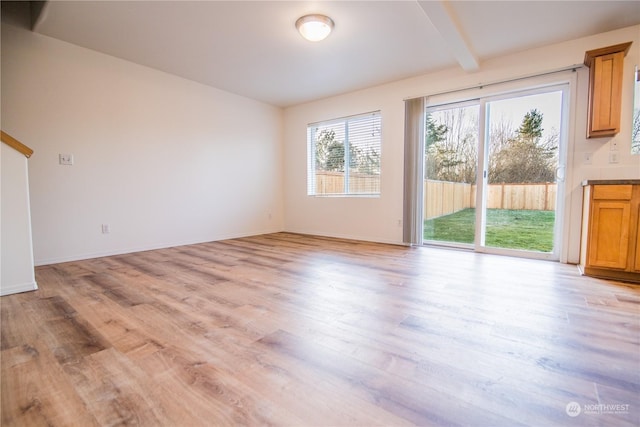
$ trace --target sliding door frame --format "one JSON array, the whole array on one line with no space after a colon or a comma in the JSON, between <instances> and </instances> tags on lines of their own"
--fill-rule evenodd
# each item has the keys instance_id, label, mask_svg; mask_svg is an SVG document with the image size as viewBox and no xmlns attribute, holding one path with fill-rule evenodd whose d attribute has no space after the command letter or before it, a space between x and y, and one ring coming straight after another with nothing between
<instances>
[{"instance_id":1,"label":"sliding door frame","mask_svg":"<svg viewBox=\"0 0 640 427\"><path fill-rule=\"evenodd\" d=\"M576 104L576 87L577 73L573 70L563 70L556 73L551 73L535 77L530 77L493 85L491 91L481 87L440 94L426 98L425 113L430 109L474 103L479 103L479 130L476 202L476 224L474 244L452 244L444 242L427 242L430 244L471 249L480 252L540 259L567 261L569 230L563 225L568 224L570 200L566 187L571 182L566 178L571 176L571 168L573 144L574 113ZM488 166L489 133L487 103L492 101L555 91L562 91L561 121L558 145L559 149L558 156L556 207L554 230L554 247L551 253L487 247L484 240L486 225L486 188L488 180Z\"/></svg>"},{"instance_id":2,"label":"sliding door frame","mask_svg":"<svg viewBox=\"0 0 640 427\"><path fill-rule=\"evenodd\" d=\"M536 259L559 260L562 246L562 233L564 221L565 196L565 188L567 161L569 101L569 83L561 83L537 88L526 88L497 95L479 98L480 106L478 165L476 207L481 207L476 209L475 251L480 252L514 256L519 256ZM489 182L488 170L489 162L489 148L491 111L490 106L491 102L548 93L561 91L561 118L558 141L558 157L556 171L556 189L555 212L553 236L553 252L542 252L485 246L486 229L486 206L487 200L485 196Z\"/></svg>"}]
</instances>

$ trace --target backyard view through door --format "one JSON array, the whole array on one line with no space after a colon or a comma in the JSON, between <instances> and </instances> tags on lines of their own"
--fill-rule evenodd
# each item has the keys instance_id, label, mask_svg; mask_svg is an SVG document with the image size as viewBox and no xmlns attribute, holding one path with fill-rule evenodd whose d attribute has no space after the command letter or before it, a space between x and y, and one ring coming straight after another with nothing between
<instances>
[{"instance_id":1,"label":"backyard view through door","mask_svg":"<svg viewBox=\"0 0 640 427\"><path fill-rule=\"evenodd\" d=\"M428 108L426 118L424 199L424 242L468 247L487 252L525 251L532 257L536 253L557 259L557 239L559 211L558 196L564 172L563 166L562 119L564 87L526 92L507 97L480 99L470 102Z\"/></svg>"}]
</instances>

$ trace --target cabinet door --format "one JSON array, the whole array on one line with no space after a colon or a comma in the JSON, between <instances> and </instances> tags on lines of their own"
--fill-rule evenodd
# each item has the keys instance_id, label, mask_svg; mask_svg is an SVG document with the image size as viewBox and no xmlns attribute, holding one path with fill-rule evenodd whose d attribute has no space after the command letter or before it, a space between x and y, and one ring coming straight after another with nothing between
<instances>
[{"instance_id":1,"label":"cabinet door","mask_svg":"<svg viewBox=\"0 0 640 427\"><path fill-rule=\"evenodd\" d=\"M640 205L636 212L637 223L635 241L635 259L633 269L636 272L640 272ZM631 243L634 244L634 242Z\"/></svg>"},{"instance_id":2,"label":"cabinet door","mask_svg":"<svg viewBox=\"0 0 640 427\"><path fill-rule=\"evenodd\" d=\"M612 136L619 132L620 124L620 118L622 79L624 52L619 52L613 54L605 55L594 58L591 80L592 88L592 98L589 134L590 137L597 136Z\"/></svg>"},{"instance_id":3,"label":"cabinet door","mask_svg":"<svg viewBox=\"0 0 640 427\"><path fill-rule=\"evenodd\" d=\"M629 242L630 221L631 203L627 201L594 200L592 206L592 221L590 235L589 259L588 260L589 266L622 269L626 269L628 256Z\"/></svg>"}]
</instances>

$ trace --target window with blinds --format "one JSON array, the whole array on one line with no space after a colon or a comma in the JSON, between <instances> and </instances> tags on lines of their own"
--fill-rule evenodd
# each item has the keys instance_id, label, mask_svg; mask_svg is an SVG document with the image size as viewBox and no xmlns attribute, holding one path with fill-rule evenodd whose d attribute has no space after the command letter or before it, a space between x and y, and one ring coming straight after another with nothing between
<instances>
[{"instance_id":1,"label":"window with blinds","mask_svg":"<svg viewBox=\"0 0 640 427\"><path fill-rule=\"evenodd\" d=\"M308 149L307 162L307 194L314 196L379 196L380 192L381 128L381 115L379 111L317 123L309 124L307 130Z\"/></svg>"}]
</instances>

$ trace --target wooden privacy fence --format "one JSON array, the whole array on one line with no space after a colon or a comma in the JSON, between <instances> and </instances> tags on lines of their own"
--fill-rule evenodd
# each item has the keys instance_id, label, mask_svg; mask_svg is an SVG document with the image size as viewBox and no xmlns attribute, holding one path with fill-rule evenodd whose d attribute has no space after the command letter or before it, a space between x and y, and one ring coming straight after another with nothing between
<instances>
[{"instance_id":1,"label":"wooden privacy fence","mask_svg":"<svg viewBox=\"0 0 640 427\"><path fill-rule=\"evenodd\" d=\"M487 205L489 209L534 210L555 210L556 188L556 183L531 183L527 184L488 184ZM424 180L424 186L425 196L423 212L425 219L429 219L454 213L467 208L475 208L476 186L471 184L430 180ZM316 172L316 194L338 194L344 192L344 172ZM380 175L351 174L349 178L349 192L355 194L380 193Z\"/></svg>"},{"instance_id":2,"label":"wooden privacy fence","mask_svg":"<svg viewBox=\"0 0 640 427\"><path fill-rule=\"evenodd\" d=\"M487 208L492 209L534 210L546 210L551 211L556 209L556 197L557 185L554 183L531 183L529 184L490 184L488 187Z\"/></svg>"},{"instance_id":3,"label":"wooden privacy fence","mask_svg":"<svg viewBox=\"0 0 640 427\"><path fill-rule=\"evenodd\" d=\"M471 192L475 189L475 185L442 181L424 180L424 206L423 215L425 219L429 219L457 212L475 205L475 194Z\"/></svg>"},{"instance_id":4,"label":"wooden privacy fence","mask_svg":"<svg viewBox=\"0 0 640 427\"><path fill-rule=\"evenodd\" d=\"M316 194L335 194L344 192L344 172L326 172L316 172ZM358 174L353 173L349 175L349 193L356 194L380 193L380 175Z\"/></svg>"},{"instance_id":5,"label":"wooden privacy fence","mask_svg":"<svg viewBox=\"0 0 640 427\"><path fill-rule=\"evenodd\" d=\"M525 184L488 184L487 209L532 210L555 210L556 193L557 187L555 183L529 183ZM424 180L425 197L424 202L424 219L429 219L454 213L467 208L475 208L476 184L471 184L429 180Z\"/></svg>"}]
</instances>

